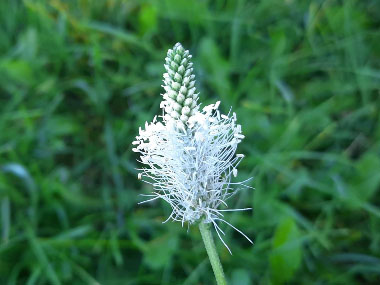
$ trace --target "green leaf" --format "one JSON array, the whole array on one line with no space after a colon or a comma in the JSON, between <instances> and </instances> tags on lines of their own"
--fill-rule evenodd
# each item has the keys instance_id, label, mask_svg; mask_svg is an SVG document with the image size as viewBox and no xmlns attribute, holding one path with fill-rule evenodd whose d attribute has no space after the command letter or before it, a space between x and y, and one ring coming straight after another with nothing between
<instances>
[{"instance_id":1,"label":"green leaf","mask_svg":"<svg viewBox=\"0 0 380 285\"><path fill-rule=\"evenodd\" d=\"M47 278L48 278L51 284L57 284L57 285L61 284L61 283L55 271L44 250L44 249L41 244L35 236L32 230L32 229L27 228L27 233L31 249L34 254L36 258L36 260L44 270Z\"/></svg>"},{"instance_id":2,"label":"green leaf","mask_svg":"<svg viewBox=\"0 0 380 285\"><path fill-rule=\"evenodd\" d=\"M271 255L270 260L272 275L272 280L274 284L281 284L291 279L298 268L300 267L302 258L302 252L300 240L300 233L296 223L291 217L287 217L287 218L281 221L276 230L273 240L273 250Z\"/></svg>"},{"instance_id":3,"label":"green leaf","mask_svg":"<svg viewBox=\"0 0 380 285\"><path fill-rule=\"evenodd\" d=\"M0 63L0 72L1 74L5 74L9 79L14 80L17 82L27 85L32 83L34 75L33 72L32 68L28 62L23 60L12 60L8 59L1 62Z\"/></svg>"},{"instance_id":4,"label":"green leaf","mask_svg":"<svg viewBox=\"0 0 380 285\"><path fill-rule=\"evenodd\" d=\"M166 235L166 236L153 240L149 243L148 247L145 252L144 257L144 261L147 265L153 269L159 269L164 267L169 262L173 255L176 251L178 246L178 240L176 236Z\"/></svg>"},{"instance_id":5,"label":"green leaf","mask_svg":"<svg viewBox=\"0 0 380 285\"><path fill-rule=\"evenodd\" d=\"M356 165L357 171L357 175L352 178L352 187L351 191L355 193L355 197L356 197L362 201L367 201L378 191L380 183L380 171L379 173L380 165L380 160L377 154L373 152L368 152L364 155L363 155Z\"/></svg>"},{"instance_id":6,"label":"green leaf","mask_svg":"<svg viewBox=\"0 0 380 285\"><path fill-rule=\"evenodd\" d=\"M157 9L155 6L148 4L144 4L146 5L142 5L139 15L139 24L140 34L143 35L152 32L156 29L157 25Z\"/></svg>"}]
</instances>

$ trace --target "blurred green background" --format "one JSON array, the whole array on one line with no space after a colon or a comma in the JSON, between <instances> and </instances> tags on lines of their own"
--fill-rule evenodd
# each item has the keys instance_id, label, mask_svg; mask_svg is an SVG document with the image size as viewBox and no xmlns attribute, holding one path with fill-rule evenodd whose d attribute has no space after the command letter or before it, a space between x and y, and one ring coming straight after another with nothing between
<instances>
[{"instance_id":1,"label":"blurred green background","mask_svg":"<svg viewBox=\"0 0 380 285\"><path fill-rule=\"evenodd\" d=\"M161 224L171 211L163 202L137 205L143 198L138 194L150 192L150 186L137 181L137 155L131 151L131 143L138 132L138 127L158 114L164 61L167 49L179 41L192 53L201 101L206 104L221 100L224 113L232 106L247 137L238 149L247 156L239 170L239 179L254 178L250 183L256 190L243 190L230 201L230 207L254 207L252 212L227 213L226 219L256 241L253 247L238 233L226 227L226 241L232 250L231 256L219 240L217 246L231 285L267 284L380 284L380 95L380 1L327 0L301 1L203 0L125 1L1 0L0 5L0 201L1 227L0 256L0 284L214 284L213 274L197 227L182 228L180 223Z\"/></svg>"}]
</instances>

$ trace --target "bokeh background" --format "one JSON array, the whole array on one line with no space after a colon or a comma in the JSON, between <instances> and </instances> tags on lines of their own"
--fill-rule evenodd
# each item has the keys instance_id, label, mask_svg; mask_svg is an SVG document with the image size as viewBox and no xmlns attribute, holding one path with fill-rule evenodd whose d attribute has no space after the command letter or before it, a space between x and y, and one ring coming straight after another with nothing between
<instances>
[{"instance_id":1,"label":"bokeh background","mask_svg":"<svg viewBox=\"0 0 380 285\"><path fill-rule=\"evenodd\" d=\"M251 1L245 0L202 0L126 1L1 0L0 5L0 212L1 216L0 284L214 284L213 274L197 227L182 228L180 223L162 223L171 211L163 202L137 205L143 198L138 194L150 192L150 186L137 181L137 156L130 149L138 128L159 112L163 65L167 49L179 41L192 53L201 101L206 105L221 99L224 113L232 106L246 136L238 151L247 155L239 170L239 180L254 177L250 184L256 190L244 190L228 202L231 207L253 207L251 212L227 213L226 219L242 230L256 242L252 247L240 234L226 227L226 241L232 250L233 256L217 241L218 250L231 285L269 284L380 284L380 95L380 4L378 0Z\"/></svg>"}]
</instances>

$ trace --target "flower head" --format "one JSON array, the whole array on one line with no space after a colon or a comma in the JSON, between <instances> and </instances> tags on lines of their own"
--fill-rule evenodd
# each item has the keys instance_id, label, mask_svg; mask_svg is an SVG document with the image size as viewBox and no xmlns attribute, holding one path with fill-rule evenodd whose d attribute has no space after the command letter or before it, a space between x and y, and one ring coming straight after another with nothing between
<instances>
[{"instance_id":1,"label":"flower head","mask_svg":"<svg viewBox=\"0 0 380 285\"><path fill-rule=\"evenodd\" d=\"M220 113L218 109L220 102L206 106L201 111L197 102L198 96L196 92L191 57L188 51L183 48L181 44L177 43L172 50L168 51L165 67L167 71L164 75L164 86L165 91L161 105L163 113L159 122L156 116L151 123L146 123L144 131L141 127L134 143L134 151L140 153L141 162L146 165L139 174L140 179L144 178L145 182L152 184L154 191L145 202L160 198L169 203L172 208L172 213L165 222L171 219L183 223L193 224L197 222L212 223L223 243L228 248L219 234L224 234L218 225L217 220L226 223L241 233L250 241L242 232L224 220L222 212L234 210L220 209L220 207L227 207L226 200L238 191L232 186L236 184L249 187L242 182L235 183L231 182L232 176L237 177L237 167L244 155L236 153L237 146L244 137L241 131L241 127L236 121L236 114L230 112L226 115Z\"/></svg>"}]
</instances>

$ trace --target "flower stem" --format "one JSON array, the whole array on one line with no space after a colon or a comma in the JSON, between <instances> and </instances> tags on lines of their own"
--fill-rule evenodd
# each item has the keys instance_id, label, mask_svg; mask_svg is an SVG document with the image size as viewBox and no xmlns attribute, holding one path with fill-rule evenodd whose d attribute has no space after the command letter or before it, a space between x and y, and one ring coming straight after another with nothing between
<instances>
[{"instance_id":1,"label":"flower stem","mask_svg":"<svg viewBox=\"0 0 380 285\"><path fill-rule=\"evenodd\" d=\"M199 227L204 244L209 257L210 262L212 266L216 280L218 285L225 285L227 284L221 263L217 252L216 249L210 228L210 224L208 224L201 222L199 225Z\"/></svg>"}]
</instances>

